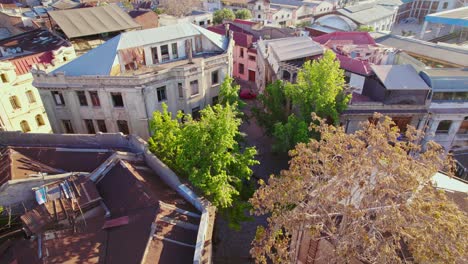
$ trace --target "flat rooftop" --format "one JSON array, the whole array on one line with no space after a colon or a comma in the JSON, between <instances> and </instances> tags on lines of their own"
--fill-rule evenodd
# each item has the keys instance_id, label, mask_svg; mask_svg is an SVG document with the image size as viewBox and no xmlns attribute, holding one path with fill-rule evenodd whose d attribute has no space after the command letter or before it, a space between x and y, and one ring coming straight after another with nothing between
<instances>
[{"instance_id":1,"label":"flat rooftop","mask_svg":"<svg viewBox=\"0 0 468 264\"><path fill-rule=\"evenodd\" d=\"M193 263L201 213L188 201L165 183L157 173L147 165L143 156L120 149L101 149L16 146L3 145L0 153L0 186L7 180L27 180L31 183L37 182L38 191L44 189L46 194L40 200L30 187L23 190L33 199L25 204L34 204L21 217L26 233L35 235L29 239L21 236L7 242L0 241L0 248L4 251L0 255L0 263L63 263L67 262L82 263L142 263L150 260L155 263ZM47 173L46 178L59 175L66 176L45 184L41 179L34 180L38 171ZM78 199L70 199L65 193ZM62 184L71 186L65 189Z\"/></svg>"},{"instance_id":2,"label":"flat rooftop","mask_svg":"<svg viewBox=\"0 0 468 264\"><path fill-rule=\"evenodd\" d=\"M22 57L54 50L58 49L63 46L64 47L68 47L72 45L69 42L47 30L41 29L37 29L20 34L6 38L0 40L0 47L4 50L0 52L0 61L15 58Z\"/></svg>"}]
</instances>

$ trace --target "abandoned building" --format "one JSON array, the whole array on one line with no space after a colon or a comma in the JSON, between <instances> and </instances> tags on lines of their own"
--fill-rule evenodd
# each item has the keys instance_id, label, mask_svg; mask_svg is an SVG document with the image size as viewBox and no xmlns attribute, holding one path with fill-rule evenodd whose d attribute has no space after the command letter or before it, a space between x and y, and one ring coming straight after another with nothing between
<instances>
[{"instance_id":1,"label":"abandoned building","mask_svg":"<svg viewBox=\"0 0 468 264\"><path fill-rule=\"evenodd\" d=\"M263 91L267 84L274 82L276 80L282 80L294 83L298 72L304 63L309 60L317 59L323 55L325 49L318 43L312 40L310 37L303 36L301 37L293 37L270 40L264 40L260 39L257 43L257 74L256 83L259 90Z\"/></svg>"},{"instance_id":2,"label":"abandoned building","mask_svg":"<svg viewBox=\"0 0 468 264\"><path fill-rule=\"evenodd\" d=\"M150 134L149 122L153 116L153 112L162 110L162 103L167 104L168 110L175 115L180 110L196 117L204 107L217 102L220 85L225 77L232 74L232 55L234 44L229 35L220 35L193 24L178 24L176 25L123 33L84 55L50 73L34 71L34 85L39 89L54 133L70 133L121 132L125 134L134 134L146 139Z\"/></svg>"}]
</instances>

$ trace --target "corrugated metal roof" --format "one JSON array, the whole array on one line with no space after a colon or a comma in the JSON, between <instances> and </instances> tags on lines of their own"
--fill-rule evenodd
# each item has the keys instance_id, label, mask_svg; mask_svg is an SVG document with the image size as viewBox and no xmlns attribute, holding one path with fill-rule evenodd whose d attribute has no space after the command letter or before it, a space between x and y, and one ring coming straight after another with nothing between
<instances>
[{"instance_id":1,"label":"corrugated metal roof","mask_svg":"<svg viewBox=\"0 0 468 264\"><path fill-rule=\"evenodd\" d=\"M433 90L434 91L440 91L463 92L468 91L468 68L463 69L461 68L444 68L440 69L428 69L421 72L420 75Z\"/></svg>"},{"instance_id":2,"label":"corrugated metal roof","mask_svg":"<svg viewBox=\"0 0 468 264\"><path fill-rule=\"evenodd\" d=\"M383 45L396 48L401 49L410 53L421 56L431 58L445 62L462 66L467 68L468 64L468 50L460 48L450 47L423 41L421 40L417 40L395 35L387 35L376 39L376 42Z\"/></svg>"},{"instance_id":3,"label":"corrugated metal roof","mask_svg":"<svg viewBox=\"0 0 468 264\"><path fill-rule=\"evenodd\" d=\"M140 28L141 26L137 23L126 13L119 7L113 3L105 6L85 8L74 9L54 11L50 11L49 14L52 18L64 32L68 38L73 38L100 34L104 33L120 31L130 29Z\"/></svg>"},{"instance_id":4,"label":"corrugated metal roof","mask_svg":"<svg viewBox=\"0 0 468 264\"><path fill-rule=\"evenodd\" d=\"M228 42L226 38L196 25L189 23L181 23L183 24L178 24L138 31L126 32L121 35L122 37L118 46L118 50L148 45L154 43L158 43L194 36L201 34L205 36L217 46L222 49L226 49Z\"/></svg>"},{"instance_id":5,"label":"corrugated metal roof","mask_svg":"<svg viewBox=\"0 0 468 264\"><path fill-rule=\"evenodd\" d=\"M310 37L302 36L304 37L295 37L279 39L272 41L268 43L272 48L273 52L277 55L280 61L286 61L318 55L324 53L324 48L318 43L313 41Z\"/></svg>"},{"instance_id":6,"label":"corrugated metal roof","mask_svg":"<svg viewBox=\"0 0 468 264\"><path fill-rule=\"evenodd\" d=\"M389 10L389 9L379 5L360 5L337 10L337 12L361 24L367 24L371 22L379 20L393 15L395 11Z\"/></svg>"},{"instance_id":7,"label":"corrugated metal roof","mask_svg":"<svg viewBox=\"0 0 468 264\"><path fill-rule=\"evenodd\" d=\"M430 87L423 81L414 68L410 65L371 65L371 67L374 72L381 81L387 90L430 90Z\"/></svg>"},{"instance_id":8,"label":"corrugated metal roof","mask_svg":"<svg viewBox=\"0 0 468 264\"><path fill-rule=\"evenodd\" d=\"M445 24L460 26L464 27L468 27L468 6L464 7L462 7L455 9L436 13L428 15L425 17L425 21L427 22Z\"/></svg>"}]
</instances>

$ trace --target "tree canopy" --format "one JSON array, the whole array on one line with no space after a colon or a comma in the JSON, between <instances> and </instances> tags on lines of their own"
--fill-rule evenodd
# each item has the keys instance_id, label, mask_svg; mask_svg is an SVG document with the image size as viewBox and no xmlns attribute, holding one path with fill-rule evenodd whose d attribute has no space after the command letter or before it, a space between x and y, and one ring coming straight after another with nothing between
<instances>
[{"instance_id":1,"label":"tree canopy","mask_svg":"<svg viewBox=\"0 0 468 264\"><path fill-rule=\"evenodd\" d=\"M365 32L373 32L374 30L375 29L371 26L368 26L363 25L359 26L356 30L356 31Z\"/></svg>"},{"instance_id":2,"label":"tree canopy","mask_svg":"<svg viewBox=\"0 0 468 264\"><path fill-rule=\"evenodd\" d=\"M308 131L307 127L311 120L310 115L313 111L319 116L326 119L330 122L335 124L339 123L339 114L346 109L350 96L345 94L344 87L345 83L344 76L344 71L340 68L340 64L336 59L336 55L331 51L326 51L321 59L314 61L309 61L305 63L299 71L296 83L277 81L271 84L267 85L263 94L259 96L260 107L256 109L253 112L260 125L265 128L266 133L274 136L275 140L274 151L286 152L294 147L298 142L306 142L309 137L315 137L319 134L312 131Z\"/></svg>"},{"instance_id":3,"label":"tree canopy","mask_svg":"<svg viewBox=\"0 0 468 264\"><path fill-rule=\"evenodd\" d=\"M240 89L240 85L234 83L234 79L227 75L220 87L219 98L220 98L219 102L223 105L230 104L231 106L235 105L239 108L245 107L246 103L240 99L239 95Z\"/></svg>"},{"instance_id":4,"label":"tree canopy","mask_svg":"<svg viewBox=\"0 0 468 264\"><path fill-rule=\"evenodd\" d=\"M336 60L336 54L328 49L324 54L322 58L318 60L308 61L304 64L298 74L296 83L292 84L286 85L286 95L291 98L294 106L298 108L300 114L306 120L310 121L310 113L315 112L319 117L331 119L334 124L339 123L339 113L345 109L351 96L343 96L345 83L344 76L344 72L340 67L339 61Z\"/></svg>"},{"instance_id":5,"label":"tree canopy","mask_svg":"<svg viewBox=\"0 0 468 264\"><path fill-rule=\"evenodd\" d=\"M232 104L219 104L212 107L208 106L201 111L201 117L199 121L194 120L188 115L178 114L177 119L173 119L171 113L167 111L167 106L163 104L163 112L154 112L151 124L152 136L148 141L150 151L154 153L164 162L179 175L186 178L197 188L202 191L205 196L227 216L231 227L238 228L241 221L248 219L244 214L244 210L250 207L247 201L253 193L250 182L250 177L253 173L250 167L259 163L255 159L256 151L254 147L241 148L238 141L242 137L239 128L242 119L238 118L237 103ZM183 118L184 122L178 122Z\"/></svg>"},{"instance_id":6,"label":"tree canopy","mask_svg":"<svg viewBox=\"0 0 468 264\"><path fill-rule=\"evenodd\" d=\"M160 4L159 4L158 8L162 8L166 14L172 15L178 17L182 17L188 15L194 8L199 7L201 1L197 0L176 0L178 1L170 0L160 0Z\"/></svg>"},{"instance_id":7,"label":"tree canopy","mask_svg":"<svg viewBox=\"0 0 468 264\"><path fill-rule=\"evenodd\" d=\"M346 134L343 128L329 125L323 120L314 115L310 129L320 132L320 139L311 139L307 144L301 143L292 151L289 170L281 172L281 176L271 176L267 186L263 181L251 200L256 215L270 214L267 228L258 227L251 254L257 262L265 263L268 259L275 263L291 263L290 238L299 232L309 232L313 237L325 239L333 245L333 263L348 263L356 260L366 263L453 263L466 255L468 243L468 217L444 193L433 186L432 177L438 171L451 171L452 163L441 146L430 141L423 152L420 144L423 133L410 126L405 133L406 141L399 141L400 132L391 119L375 114L375 118L380 119L378 123L365 122L363 129L352 134Z\"/></svg>"},{"instance_id":8,"label":"tree canopy","mask_svg":"<svg viewBox=\"0 0 468 264\"><path fill-rule=\"evenodd\" d=\"M215 24L219 24L223 23L223 20L234 20L236 17L234 13L231 9L223 8L223 9L215 11L213 14L213 23Z\"/></svg>"},{"instance_id":9,"label":"tree canopy","mask_svg":"<svg viewBox=\"0 0 468 264\"><path fill-rule=\"evenodd\" d=\"M250 10L246 9L240 9L235 12L235 18L240 19L248 19L252 18L252 12L251 14Z\"/></svg>"}]
</instances>

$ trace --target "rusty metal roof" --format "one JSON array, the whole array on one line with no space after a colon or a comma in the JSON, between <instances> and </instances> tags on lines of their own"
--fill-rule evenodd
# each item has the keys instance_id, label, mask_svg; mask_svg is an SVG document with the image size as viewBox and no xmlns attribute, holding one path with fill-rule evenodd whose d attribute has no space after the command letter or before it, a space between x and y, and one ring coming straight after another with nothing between
<instances>
[{"instance_id":1,"label":"rusty metal roof","mask_svg":"<svg viewBox=\"0 0 468 264\"><path fill-rule=\"evenodd\" d=\"M120 160L95 184L86 176L74 176L69 179L70 188L78 200L66 199L60 186L63 180L47 184L47 202L24 214L21 218L30 232L41 238L33 240L18 239L6 250L7 254L0 255L0 263L16 261L20 263L41 263L45 262L60 263L69 262L92 263L142 263L146 259L156 263L188 263L193 262L200 218L199 211L173 189L165 184L153 170L148 167L144 161L137 159L133 161ZM40 147L32 148L13 147L15 151L52 168L58 168L68 171L92 171L114 153L112 152L89 151ZM37 258L39 246L43 253L41 258ZM57 189L61 196L54 200L57 194Z\"/></svg>"}]
</instances>

